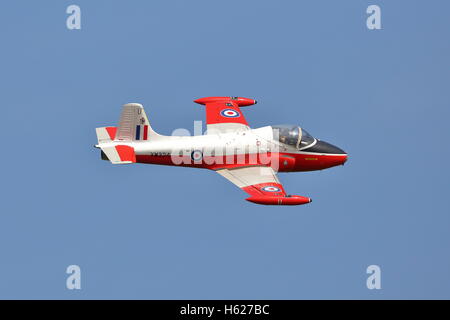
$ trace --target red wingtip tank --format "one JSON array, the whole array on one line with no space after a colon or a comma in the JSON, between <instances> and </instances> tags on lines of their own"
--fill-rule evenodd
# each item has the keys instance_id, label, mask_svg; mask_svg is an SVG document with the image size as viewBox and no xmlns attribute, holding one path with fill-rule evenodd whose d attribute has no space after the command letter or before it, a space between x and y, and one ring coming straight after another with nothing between
<instances>
[{"instance_id":1,"label":"red wingtip tank","mask_svg":"<svg viewBox=\"0 0 450 320\"><path fill-rule=\"evenodd\" d=\"M291 195L293 196L279 197L256 196L255 196L250 197L245 200L258 204L269 205L299 205L306 204L312 202L311 198L295 195Z\"/></svg>"},{"instance_id":2,"label":"red wingtip tank","mask_svg":"<svg viewBox=\"0 0 450 320\"><path fill-rule=\"evenodd\" d=\"M203 97L205 98L201 98L194 100L194 102L200 104L205 105L210 103L223 102L233 102L237 104L237 105L241 107L253 105L257 103L257 101L256 100L242 97Z\"/></svg>"}]
</instances>

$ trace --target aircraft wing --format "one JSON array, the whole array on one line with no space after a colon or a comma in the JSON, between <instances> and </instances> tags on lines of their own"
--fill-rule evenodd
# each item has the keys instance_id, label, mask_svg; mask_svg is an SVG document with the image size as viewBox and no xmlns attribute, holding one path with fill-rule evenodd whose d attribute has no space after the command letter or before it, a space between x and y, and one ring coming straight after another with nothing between
<instances>
[{"instance_id":1,"label":"aircraft wing","mask_svg":"<svg viewBox=\"0 0 450 320\"><path fill-rule=\"evenodd\" d=\"M249 129L248 123L239 107L256 104L256 100L238 97L208 97L195 100L196 103L205 105L206 111L206 116L207 130L208 134L247 130Z\"/></svg>"},{"instance_id":2,"label":"aircraft wing","mask_svg":"<svg viewBox=\"0 0 450 320\"><path fill-rule=\"evenodd\" d=\"M236 185L251 196L245 200L258 204L273 205L294 205L305 204L311 202L311 198L300 196L291 196L287 195L282 185L271 167L259 166L228 169L221 169L216 171L218 173Z\"/></svg>"}]
</instances>

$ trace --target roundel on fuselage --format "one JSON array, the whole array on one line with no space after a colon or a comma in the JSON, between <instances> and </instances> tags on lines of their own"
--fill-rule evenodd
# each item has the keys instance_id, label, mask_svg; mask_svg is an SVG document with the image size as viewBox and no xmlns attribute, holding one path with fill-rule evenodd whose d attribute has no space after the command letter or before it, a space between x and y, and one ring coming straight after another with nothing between
<instances>
[{"instance_id":1,"label":"roundel on fuselage","mask_svg":"<svg viewBox=\"0 0 450 320\"><path fill-rule=\"evenodd\" d=\"M203 155L201 151L199 150L196 150L192 151L191 155L191 159L194 161L201 161L203 157Z\"/></svg>"}]
</instances>

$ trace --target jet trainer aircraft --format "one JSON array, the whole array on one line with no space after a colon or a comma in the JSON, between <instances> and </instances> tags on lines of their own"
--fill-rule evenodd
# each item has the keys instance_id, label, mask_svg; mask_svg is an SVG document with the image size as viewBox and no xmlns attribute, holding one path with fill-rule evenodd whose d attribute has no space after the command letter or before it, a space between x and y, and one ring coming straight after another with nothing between
<instances>
[{"instance_id":1,"label":"jet trainer aircraft","mask_svg":"<svg viewBox=\"0 0 450 320\"><path fill-rule=\"evenodd\" d=\"M101 158L116 164L142 163L151 164L184 166L210 169L215 171L249 194L248 201L259 204L272 205L298 205L312 202L308 196L287 195L275 172L288 172L320 170L344 164L347 159L347 154L339 148L331 144L313 137L304 129L294 125L279 125L267 126L255 129L250 128L240 108L256 104L256 100L240 97L206 97L194 101L206 107L207 134L194 136L166 136L156 133L151 127L142 105L137 103L124 104L118 127L106 127L96 128L98 144L94 146L101 149Z\"/></svg>"}]
</instances>

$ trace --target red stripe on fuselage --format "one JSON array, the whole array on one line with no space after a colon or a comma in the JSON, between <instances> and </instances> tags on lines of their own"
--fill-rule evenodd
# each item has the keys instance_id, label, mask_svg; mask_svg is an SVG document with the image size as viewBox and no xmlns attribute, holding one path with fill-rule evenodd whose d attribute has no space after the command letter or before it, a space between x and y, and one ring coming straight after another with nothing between
<instances>
[{"instance_id":1,"label":"red stripe on fuselage","mask_svg":"<svg viewBox=\"0 0 450 320\"><path fill-rule=\"evenodd\" d=\"M192 161L191 156L176 156L172 159L171 155L136 155L136 162L141 163L180 166L203 168L214 170L227 169L250 166L271 166L277 171L284 172L307 171L323 170L335 166L344 164L347 159L347 155L302 154L290 153L267 153L263 154L256 154L234 155L210 157L206 156L200 161Z\"/></svg>"}]
</instances>

